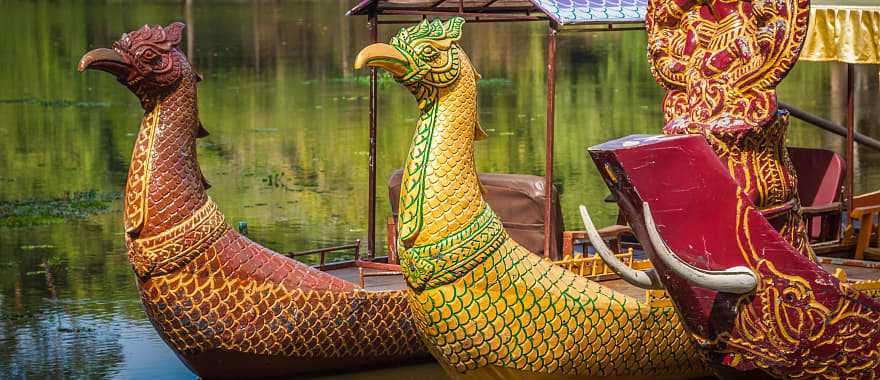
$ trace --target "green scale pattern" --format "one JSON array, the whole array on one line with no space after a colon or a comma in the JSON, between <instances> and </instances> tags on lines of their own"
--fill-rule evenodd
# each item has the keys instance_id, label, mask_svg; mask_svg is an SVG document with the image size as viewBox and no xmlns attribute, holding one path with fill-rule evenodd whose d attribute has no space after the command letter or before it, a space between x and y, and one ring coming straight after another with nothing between
<instances>
[{"instance_id":1,"label":"green scale pattern","mask_svg":"<svg viewBox=\"0 0 880 380\"><path fill-rule=\"evenodd\" d=\"M409 257L414 261L426 261L433 257L452 257L472 268L450 283L411 294L418 329L428 345L444 364L462 374L489 365L529 372L593 376L685 376L705 373L705 369L683 329L672 308L653 308L633 298L613 291L558 267L528 252L509 239L495 215L486 207L491 217L489 230L499 233L475 233L469 244L485 243L466 258L456 244L438 242L447 247L426 258ZM424 251L437 245L418 247ZM491 244L500 237L503 244ZM472 230L471 225L461 232Z\"/></svg>"}]
</instances>

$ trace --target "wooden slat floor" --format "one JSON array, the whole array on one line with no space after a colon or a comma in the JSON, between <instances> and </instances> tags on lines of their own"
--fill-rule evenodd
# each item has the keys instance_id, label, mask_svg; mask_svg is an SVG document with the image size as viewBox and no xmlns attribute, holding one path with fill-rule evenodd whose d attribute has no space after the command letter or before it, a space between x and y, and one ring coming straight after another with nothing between
<instances>
[{"instance_id":1,"label":"wooden slat floor","mask_svg":"<svg viewBox=\"0 0 880 380\"><path fill-rule=\"evenodd\" d=\"M401 274L393 276L387 276L365 277L365 289L373 291L396 290L406 290L406 284ZM831 264L822 264L825 269L833 274L837 268L843 268L847 274L849 280L853 281L868 280L875 280L880 279L880 269L855 266L847 266ZM645 291L631 285L620 279L600 281L602 285L642 301L645 299ZM353 283L359 284L358 268L351 267L327 271L332 275ZM377 273L382 271L371 269L364 269L364 273Z\"/></svg>"},{"instance_id":2,"label":"wooden slat floor","mask_svg":"<svg viewBox=\"0 0 880 380\"><path fill-rule=\"evenodd\" d=\"M401 275L390 276L365 277L365 288L372 291L393 290L406 290L406 283ZM636 298L643 301L645 297L645 291L635 287L619 279L600 281L602 285ZM353 283L358 284L359 280L358 269L353 267L329 270L328 273L345 280ZM364 269L364 273L376 273L381 271L369 269Z\"/></svg>"}]
</instances>

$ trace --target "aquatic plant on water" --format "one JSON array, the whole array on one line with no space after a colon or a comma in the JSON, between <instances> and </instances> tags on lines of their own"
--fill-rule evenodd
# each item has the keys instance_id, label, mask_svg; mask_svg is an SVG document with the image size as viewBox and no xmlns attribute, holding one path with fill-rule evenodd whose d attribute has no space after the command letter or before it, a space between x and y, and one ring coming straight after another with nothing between
<instances>
[{"instance_id":1,"label":"aquatic plant on water","mask_svg":"<svg viewBox=\"0 0 880 380\"><path fill-rule=\"evenodd\" d=\"M112 201L122 198L120 193L102 193L92 190L90 191L69 193L61 197L49 199L31 199L11 201L0 201L0 227L26 227L30 226L60 223L70 219L81 219L108 210Z\"/></svg>"}]
</instances>

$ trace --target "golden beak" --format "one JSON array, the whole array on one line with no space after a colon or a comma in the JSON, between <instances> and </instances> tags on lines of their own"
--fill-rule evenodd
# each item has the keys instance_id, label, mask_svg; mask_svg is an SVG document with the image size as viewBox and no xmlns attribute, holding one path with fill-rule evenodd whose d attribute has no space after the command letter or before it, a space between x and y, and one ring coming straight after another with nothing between
<instances>
[{"instance_id":1,"label":"golden beak","mask_svg":"<svg viewBox=\"0 0 880 380\"><path fill-rule=\"evenodd\" d=\"M354 68L359 69L365 66L376 67L384 69L396 77L401 77L409 72L408 63L407 58L394 47L390 45L382 43L376 43L366 47L360 51L355 61Z\"/></svg>"}]
</instances>

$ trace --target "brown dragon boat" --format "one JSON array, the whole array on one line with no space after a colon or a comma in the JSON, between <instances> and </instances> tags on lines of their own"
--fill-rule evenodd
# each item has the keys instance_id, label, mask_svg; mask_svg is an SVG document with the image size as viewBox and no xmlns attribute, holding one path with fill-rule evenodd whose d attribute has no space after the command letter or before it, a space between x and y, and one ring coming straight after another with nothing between
<instances>
[{"instance_id":1,"label":"brown dragon boat","mask_svg":"<svg viewBox=\"0 0 880 380\"><path fill-rule=\"evenodd\" d=\"M201 79L178 48L184 24L176 22L166 27L148 26L124 35L109 49L96 49L82 56L78 70L95 69L109 72L138 97L145 112L135 144L125 191L124 226L130 261L135 272L146 314L163 339L192 371L205 378L251 378L288 376L309 372L391 364L427 355L423 344L417 339L405 291L366 291L353 284L276 253L253 242L229 227L218 207L206 193L207 184L197 162L196 139L207 134L199 122L195 85Z\"/></svg>"}]
</instances>

